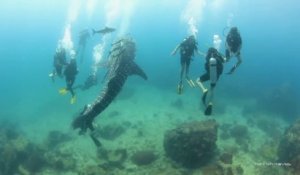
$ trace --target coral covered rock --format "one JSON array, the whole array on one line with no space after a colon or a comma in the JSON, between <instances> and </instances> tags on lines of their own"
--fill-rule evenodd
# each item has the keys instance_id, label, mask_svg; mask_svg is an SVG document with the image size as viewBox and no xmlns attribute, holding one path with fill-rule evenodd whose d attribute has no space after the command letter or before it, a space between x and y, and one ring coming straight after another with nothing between
<instances>
[{"instance_id":1,"label":"coral covered rock","mask_svg":"<svg viewBox=\"0 0 300 175\"><path fill-rule=\"evenodd\" d=\"M164 142L164 148L168 157L169 157L176 162L188 168L196 168L201 166L208 162L214 155L216 149L217 133L217 124L215 120L209 120L205 121L188 123L182 125L175 129L169 131L165 133Z\"/></svg>"}]
</instances>

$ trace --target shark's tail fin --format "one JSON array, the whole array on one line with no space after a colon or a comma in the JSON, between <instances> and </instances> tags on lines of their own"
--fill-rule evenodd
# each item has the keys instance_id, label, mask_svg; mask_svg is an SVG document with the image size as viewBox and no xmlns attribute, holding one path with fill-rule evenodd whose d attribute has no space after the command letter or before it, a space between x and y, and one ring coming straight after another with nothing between
<instances>
[{"instance_id":1,"label":"shark's tail fin","mask_svg":"<svg viewBox=\"0 0 300 175\"><path fill-rule=\"evenodd\" d=\"M93 36L96 32L95 29L92 29L92 34Z\"/></svg>"}]
</instances>

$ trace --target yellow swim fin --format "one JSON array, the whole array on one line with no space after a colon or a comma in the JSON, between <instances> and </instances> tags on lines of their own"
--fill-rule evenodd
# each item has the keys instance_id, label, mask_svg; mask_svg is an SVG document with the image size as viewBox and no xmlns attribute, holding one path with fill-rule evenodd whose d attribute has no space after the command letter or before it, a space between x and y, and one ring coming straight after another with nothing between
<instances>
[{"instance_id":1,"label":"yellow swim fin","mask_svg":"<svg viewBox=\"0 0 300 175\"><path fill-rule=\"evenodd\" d=\"M59 93L62 95L64 95L69 91L65 88L61 88L59 91Z\"/></svg>"},{"instance_id":2,"label":"yellow swim fin","mask_svg":"<svg viewBox=\"0 0 300 175\"><path fill-rule=\"evenodd\" d=\"M76 96L73 96L70 101L71 104L74 104L76 101Z\"/></svg>"}]
</instances>

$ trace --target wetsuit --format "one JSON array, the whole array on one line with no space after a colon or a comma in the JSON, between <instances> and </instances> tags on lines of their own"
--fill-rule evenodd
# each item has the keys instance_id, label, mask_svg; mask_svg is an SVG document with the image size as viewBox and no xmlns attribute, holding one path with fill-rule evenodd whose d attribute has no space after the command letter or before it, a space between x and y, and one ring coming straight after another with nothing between
<instances>
[{"instance_id":1,"label":"wetsuit","mask_svg":"<svg viewBox=\"0 0 300 175\"><path fill-rule=\"evenodd\" d=\"M212 57L216 59L217 63L217 79L219 79L219 77L222 73L223 71L223 67L224 59L218 51L214 48L209 48L208 53L207 51L206 59L205 68L206 72L202 75L200 77L200 81L202 82L206 82L204 81L210 80L210 76L209 71L210 68L209 63L210 58L212 58Z\"/></svg>"},{"instance_id":2,"label":"wetsuit","mask_svg":"<svg viewBox=\"0 0 300 175\"><path fill-rule=\"evenodd\" d=\"M226 58L229 59L230 57L230 52L236 54L236 56L239 56L240 55L240 51L242 43L242 40L240 35L237 29L238 28L232 28L226 38L226 42L229 47L229 48L226 49Z\"/></svg>"},{"instance_id":3,"label":"wetsuit","mask_svg":"<svg viewBox=\"0 0 300 175\"><path fill-rule=\"evenodd\" d=\"M55 53L54 57L54 61L53 63L55 70L54 69L53 74L57 74L58 76L62 77L62 74L63 66L67 65L66 58L66 53L65 49L63 49Z\"/></svg>"},{"instance_id":4,"label":"wetsuit","mask_svg":"<svg viewBox=\"0 0 300 175\"><path fill-rule=\"evenodd\" d=\"M181 65L183 68L185 65L186 71L186 77L188 73L189 72L189 68L191 59L194 54L194 51L197 51L197 44L193 37L192 39L191 37L189 38L184 40L180 45Z\"/></svg>"},{"instance_id":5,"label":"wetsuit","mask_svg":"<svg viewBox=\"0 0 300 175\"><path fill-rule=\"evenodd\" d=\"M72 87L75 81L76 74L78 73L76 61L74 58L66 67L64 73L66 79L67 89L72 95L73 98L75 95L73 89L73 87Z\"/></svg>"}]
</instances>

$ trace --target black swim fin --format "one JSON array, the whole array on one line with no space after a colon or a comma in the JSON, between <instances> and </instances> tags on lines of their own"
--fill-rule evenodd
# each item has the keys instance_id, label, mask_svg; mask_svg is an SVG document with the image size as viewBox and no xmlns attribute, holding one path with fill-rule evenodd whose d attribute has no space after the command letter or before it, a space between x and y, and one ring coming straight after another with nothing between
<instances>
[{"instance_id":1,"label":"black swim fin","mask_svg":"<svg viewBox=\"0 0 300 175\"><path fill-rule=\"evenodd\" d=\"M212 113L212 105L213 107L212 103L209 103L205 110L204 114L207 116L211 115Z\"/></svg>"}]
</instances>

